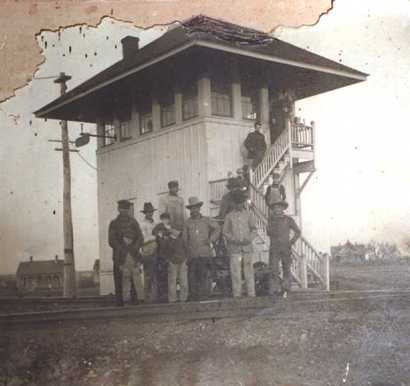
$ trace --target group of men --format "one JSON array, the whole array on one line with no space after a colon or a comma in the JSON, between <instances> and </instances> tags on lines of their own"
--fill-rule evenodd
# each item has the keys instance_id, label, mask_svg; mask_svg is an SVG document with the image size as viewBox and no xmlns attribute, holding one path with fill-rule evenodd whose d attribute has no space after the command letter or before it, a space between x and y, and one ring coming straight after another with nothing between
<instances>
[{"instance_id":1,"label":"group of men","mask_svg":"<svg viewBox=\"0 0 410 386\"><path fill-rule=\"evenodd\" d=\"M228 191L222 199L220 213L217 220L201 214L202 201L196 197L190 197L187 206L179 195L179 183L171 180L168 184L169 191L159 199L159 222L155 222L154 215L157 210L151 203L147 202L141 211L144 217L140 224L130 213L131 202L124 200L118 202L118 215L109 225L109 244L113 250L113 264L115 291L117 304L131 303L133 288L138 303L159 301L166 292L167 302L204 300L210 296L212 283L211 276L212 259L215 255L214 244L222 238L226 245L229 262L233 297L243 296L242 283L242 275L245 280L246 294L251 297L255 296L255 279L253 263L253 242L257 235L257 227L252 213L248 210L246 202L248 197L243 179L239 176L228 180ZM300 231L294 220L283 212L287 207L284 189L280 182L277 175L266 193L266 201L270 208L268 235L270 239L270 253L269 262L271 273L269 283L270 295L281 294L285 295L290 291L291 267L291 248L300 235ZM280 276L280 264L284 275ZM189 218L184 214L189 210Z\"/></svg>"},{"instance_id":2,"label":"group of men","mask_svg":"<svg viewBox=\"0 0 410 386\"><path fill-rule=\"evenodd\" d=\"M130 213L129 209L131 205L129 201L123 200L118 202L119 215L109 224L109 244L113 250L114 281L117 304L121 305L132 301L131 290L133 285L135 289L138 303L149 302L157 302L161 297L161 292L167 292L167 300L171 302L193 300L200 300L208 297L210 292L210 275L211 261L213 254L213 243L219 238L221 230L217 222L210 218L201 214L201 209L203 202L196 197L190 197L186 206L182 197L178 196L179 186L177 181L168 182L169 193L160 198L159 208L160 214L158 224L154 219L154 213L158 210L150 203L145 203L142 211L144 218L140 224ZM164 290L161 285L165 278L168 287ZM187 219L185 213L186 209L191 214Z\"/></svg>"}]
</instances>

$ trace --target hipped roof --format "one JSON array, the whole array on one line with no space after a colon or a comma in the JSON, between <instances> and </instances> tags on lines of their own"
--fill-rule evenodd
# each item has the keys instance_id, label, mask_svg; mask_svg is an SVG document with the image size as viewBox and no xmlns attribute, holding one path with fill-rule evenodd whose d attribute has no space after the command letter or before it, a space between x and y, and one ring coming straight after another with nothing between
<instances>
[{"instance_id":1,"label":"hipped roof","mask_svg":"<svg viewBox=\"0 0 410 386\"><path fill-rule=\"evenodd\" d=\"M36 117L52 118L56 115L61 115L60 109L98 90L108 87L118 81L139 71L193 46L199 46L232 53L280 64L321 72L325 75L333 75L344 79L346 84L355 83L366 79L367 74L280 40L260 31L200 15L179 24L154 41L138 50L134 56L121 60L84 82L35 112ZM316 94L328 90L316 90Z\"/></svg>"},{"instance_id":2,"label":"hipped roof","mask_svg":"<svg viewBox=\"0 0 410 386\"><path fill-rule=\"evenodd\" d=\"M64 260L34 260L27 262L21 262L18 267L17 271L17 275L27 275L62 274L64 266Z\"/></svg>"}]
</instances>

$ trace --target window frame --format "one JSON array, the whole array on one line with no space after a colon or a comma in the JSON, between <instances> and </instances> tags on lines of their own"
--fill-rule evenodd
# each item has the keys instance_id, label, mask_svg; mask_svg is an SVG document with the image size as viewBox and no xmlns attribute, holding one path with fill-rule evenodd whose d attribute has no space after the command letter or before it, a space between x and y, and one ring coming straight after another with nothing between
<instances>
[{"instance_id":1,"label":"window frame","mask_svg":"<svg viewBox=\"0 0 410 386\"><path fill-rule=\"evenodd\" d=\"M142 101L139 105L138 107L139 131L140 136L148 135L154 131L153 120L153 115L152 106L153 102L151 96L148 96L148 101ZM149 126L149 122L150 122L150 127L147 130L146 126Z\"/></svg>"},{"instance_id":2,"label":"window frame","mask_svg":"<svg viewBox=\"0 0 410 386\"><path fill-rule=\"evenodd\" d=\"M230 80L226 80L221 77L211 78L211 111L212 115L227 118L233 118L233 103L232 86ZM225 112L220 109L220 106L229 106L229 112ZM223 102L224 99L228 99L229 103Z\"/></svg>"},{"instance_id":3,"label":"window frame","mask_svg":"<svg viewBox=\"0 0 410 386\"><path fill-rule=\"evenodd\" d=\"M173 89L170 91L164 96L160 99L160 118L161 128L166 128L175 124L176 124L176 106L175 93ZM170 116L172 118L168 121L164 119L169 117Z\"/></svg>"},{"instance_id":4,"label":"window frame","mask_svg":"<svg viewBox=\"0 0 410 386\"><path fill-rule=\"evenodd\" d=\"M188 85L187 85L181 90L182 98L181 109L182 107L182 120L185 121L195 118L199 116L199 103L198 86L197 82L194 82ZM188 109L186 109L186 106L191 107Z\"/></svg>"}]
</instances>

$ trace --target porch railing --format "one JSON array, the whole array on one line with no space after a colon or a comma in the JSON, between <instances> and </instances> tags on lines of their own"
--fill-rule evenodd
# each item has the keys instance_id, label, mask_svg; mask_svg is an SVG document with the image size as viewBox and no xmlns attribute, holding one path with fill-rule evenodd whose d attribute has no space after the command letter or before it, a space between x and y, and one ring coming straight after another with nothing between
<instances>
[{"instance_id":1,"label":"porch railing","mask_svg":"<svg viewBox=\"0 0 410 386\"><path fill-rule=\"evenodd\" d=\"M223 196L227 191L226 189L226 185L228 180L228 178L224 178L222 179L214 180L209 182L210 190L210 200L212 204L219 205L221 200Z\"/></svg>"},{"instance_id":2,"label":"porch railing","mask_svg":"<svg viewBox=\"0 0 410 386\"><path fill-rule=\"evenodd\" d=\"M309 148L313 150L314 146L314 122L312 121L310 125L311 126L307 125L298 118L295 118L293 123L291 125L291 136L292 146L299 148Z\"/></svg>"}]
</instances>

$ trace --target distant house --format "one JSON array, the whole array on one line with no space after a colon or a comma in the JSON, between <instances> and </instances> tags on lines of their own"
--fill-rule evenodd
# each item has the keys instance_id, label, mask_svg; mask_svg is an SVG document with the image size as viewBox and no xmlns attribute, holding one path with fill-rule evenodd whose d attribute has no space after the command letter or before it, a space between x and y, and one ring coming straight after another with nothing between
<instances>
[{"instance_id":1,"label":"distant house","mask_svg":"<svg viewBox=\"0 0 410 386\"><path fill-rule=\"evenodd\" d=\"M63 279L64 261L58 259L58 255L52 260L34 260L32 256L29 261L20 263L17 270L16 275L17 286L18 290L26 292L27 291L44 290L61 289L63 285Z\"/></svg>"},{"instance_id":2,"label":"distant house","mask_svg":"<svg viewBox=\"0 0 410 386\"><path fill-rule=\"evenodd\" d=\"M353 262L364 261L368 251L368 249L365 244L352 243L348 240L345 244L331 247L331 255L333 260L337 262Z\"/></svg>"}]
</instances>

